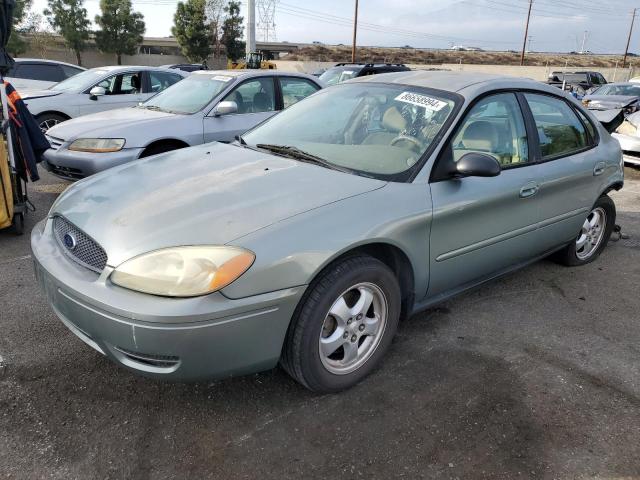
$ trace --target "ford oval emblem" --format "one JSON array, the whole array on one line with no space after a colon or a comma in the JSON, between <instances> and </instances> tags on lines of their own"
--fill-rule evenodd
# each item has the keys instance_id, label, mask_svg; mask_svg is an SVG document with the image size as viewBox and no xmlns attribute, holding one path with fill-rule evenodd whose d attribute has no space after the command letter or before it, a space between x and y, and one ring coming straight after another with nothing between
<instances>
[{"instance_id":1,"label":"ford oval emblem","mask_svg":"<svg viewBox=\"0 0 640 480\"><path fill-rule=\"evenodd\" d=\"M64 244L69 250L73 250L75 249L77 245L77 241L74 235L70 233L66 233L63 238Z\"/></svg>"}]
</instances>

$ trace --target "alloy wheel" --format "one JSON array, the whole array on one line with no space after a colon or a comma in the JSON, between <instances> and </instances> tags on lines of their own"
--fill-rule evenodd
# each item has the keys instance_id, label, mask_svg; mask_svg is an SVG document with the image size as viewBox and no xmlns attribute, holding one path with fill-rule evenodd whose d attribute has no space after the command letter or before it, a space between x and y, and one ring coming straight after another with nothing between
<instances>
[{"instance_id":1,"label":"alloy wheel","mask_svg":"<svg viewBox=\"0 0 640 480\"><path fill-rule=\"evenodd\" d=\"M360 367L372 356L383 337L387 321L388 311L388 303L383 291L375 284L366 282L357 284L344 291L332 305L324 320L319 340L319 348L320 358L324 367L333 374L344 375L351 373Z\"/></svg>"},{"instance_id":2,"label":"alloy wheel","mask_svg":"<svg viewBox=\"0 0 640 480\"><path fill-rule=\"evenodd\" d=\"M576 255L578 259L583 260L589 259L598 249L603 240L607 219L606 211L601 207L597 207L588 215L576 240Z\"/></svg>"}]
</instances>

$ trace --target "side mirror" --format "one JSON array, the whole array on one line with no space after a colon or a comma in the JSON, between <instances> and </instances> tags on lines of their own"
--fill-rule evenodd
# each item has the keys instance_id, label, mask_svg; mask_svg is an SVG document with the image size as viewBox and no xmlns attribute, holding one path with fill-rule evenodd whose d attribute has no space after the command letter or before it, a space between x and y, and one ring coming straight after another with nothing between
<instances>
[{"instance_id":1,"label":"side mirror","mask_svg":"<svg viewBox=\"0 0 640 480\"><path fill-rule=\"evenodd\" d=\"M97 100L98 97L106 95L106 89L102 87L98 86L96 86L91 89L89 93L92 100Z\"/></svg>"},{"instance_id":2,"label":"side mirror","mask_svg":"<svg viewBox=\"0 0 640 480\"><path fill-rule=\"evenodd\" d=\"M215 117L231 114L238 112L238 104L234 101L221 101L217 106L214 111L214 115Z\"/></svg>"},{"instance_id":3,"label":"side mirror","mask_svg":"<svg viewBox=\"0 0 640 480\"><path fill-rule=\"evenodd\" d=\"M472 176L479 177L494 177L499 175L501 171L501 167L497 159L490 155L476 152L471 152L462 156L455 165L455 173L461 177L468 177Z\"/></svg>"}]
</instances>

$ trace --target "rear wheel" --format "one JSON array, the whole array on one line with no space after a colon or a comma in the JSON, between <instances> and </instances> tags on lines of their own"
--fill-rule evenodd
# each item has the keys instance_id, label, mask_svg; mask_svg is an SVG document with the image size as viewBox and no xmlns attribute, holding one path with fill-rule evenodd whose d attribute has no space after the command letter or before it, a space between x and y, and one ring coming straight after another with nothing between
<instances>
[{"instance_id":1,"label":"rear wheel","mask_svg":"<svg viewBox=\"0 0 640 480\"><path fill-rule=\"evenodd\" d=\"M281 362L287 372L306 387L316 392L336 392L355 385L375 369L388 349L395 333L400 315L401 299L400 287L394 273L383 263L369 256L353 256L330 267L311 285L297 310L288 333Z\"/></svg>"},{"instance_id":2,"label":"rear wheel","mask_svg":"<svg viewBox=\"0 0 640 480\"><path fill-rule=\"evenodd\" d=\"M611 235L615 225L616 215L616 210L614 202L607 196L603 196L599 198L586 218L576 239L555 255L555 259L564 265L573 266L580 266L591 262L595 260L605 248Z\"/></svg>"},{"instance_id":3,"label":"rear wheel","mask_svg":"<svg viewBox=\"0 0 640 480\"><path fill-rule=\"evenodd\" d=\"M13 219L12 224L14 233L17 235L22 235L24 232L24 227L25 223L24 214L22 213L15 213Z\"/></svg>"},{"instance_id":4,"label":"rear wheel","mask_svg":"<svg viewBox=\"0 0 640 480\"><path fill-rule=\"evenodd\" d=\"M43 113L45 114L37 115L36 119L43 133L46 133L49 129L58 124L68 120L68 118L62 115L53 113Z\"/></svg>"}]
</instances>

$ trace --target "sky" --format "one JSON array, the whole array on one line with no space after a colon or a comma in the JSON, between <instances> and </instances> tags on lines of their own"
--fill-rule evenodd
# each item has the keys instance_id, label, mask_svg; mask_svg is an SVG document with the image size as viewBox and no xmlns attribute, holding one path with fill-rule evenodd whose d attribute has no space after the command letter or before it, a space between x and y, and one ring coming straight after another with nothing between
<instances>
[{"instance_id":1,"label":"sky","mask_svg":"<svg viewBox=\"0 0 640 480\"><path fill-rule=\"evenodd\" d=\"M410 46L428 48L446 48L453 45L478 47L488 50L521 50L524 36L524 28L529 0L359 0L359 18L358 45L375 46ZM596 2L581 0L534 0L529 33L530 39L529 50L559 52L580 51L585 38L585 50L601 53L620 53L624 51L634 6L634 0L600 0ZM277 41L302 42L317 41L328 44L351 44L354 0L277 0L275 16ZM146 36L160 37L169 36L177 0L133 0L134 8L144 14L147 27ZM640 11L629 51L640 53ZM84 0L91 19L99 12L99 0ZM46 0L34 0L33 9L41 12L46 6ZM246 0L243 0L242 13L246 17Z\"/></svg>"}]
</instances>

